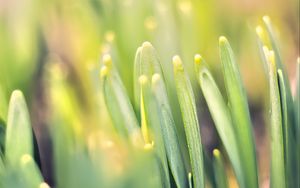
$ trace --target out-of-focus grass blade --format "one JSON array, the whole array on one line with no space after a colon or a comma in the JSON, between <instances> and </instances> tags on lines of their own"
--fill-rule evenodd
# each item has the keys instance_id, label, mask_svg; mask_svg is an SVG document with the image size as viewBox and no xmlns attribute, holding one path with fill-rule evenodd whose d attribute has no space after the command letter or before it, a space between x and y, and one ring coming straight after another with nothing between
<instances>
[{"instance_id":1,"label":"out-of-focus grass blade","mask_svg":"<svg viewBox=\"0 0 300 188\"><path fill-rule=\"evenodd\" d=\"M139 47L136 52L135 56L134 65L134 78L133 76L134 84L134 107L137 115L141 114L140 113L140 95L140 84L138 80L140 75L141 66L141 62L140 58L142 49L142 47Z\"/></svg>"},{"instance_id":2,"label":"out-of-focus grass blade","mask_svg":"<svg viewBox=\"0 0 300 188\"><path fill-rule=\"evenodd\" d=\"M205 62L200 55L195 55L195 67L199 83L211 114L217 130L231 162L236 175L239 182L242 187L246 186L244 177L245 175L243 171L238 147L235 132L232 121L231 117L230 112L212 76L207 67Z\"/></svg>"},{"instance_id":3,"label":"out-of-focus grass blade","mask_svg":"<svg viewBox=\"0 0 300 188\"><path fill-rule=\"evenodd\" d=\"M4 168L3 156L1 154L0 159L0 181L1 179L2 174L6 171L4 171L5 169L4 170L5 166ZM1 184L0 183L0 185L1 185Z\"/></svg>"},{"instance_id":4,"label":"out-of-focus grass blade","mask_svg":"<svg viewBox=\"0 0 300 188\"><path fill-rule=\"evenodd\" d=\"M31 157L33 154L33 143L32 130L31 126L28 112L24 97L21 91L16 90L12 93L9 105L8 118L7 123L5 149L5 156L8 163L13 166L17 166L19 163L19 161L24 154L29 154Z\"/></svg>"},{"instance_id":5,"label":"out-of-focus grass blade","mask_svg":"<svg viewBox=\"0 0 300 188\"><path fill-rule=\"evenodd\" d=\"M110 55L104 55L103 60L103 65L101 69L101 75L103 87L103 91L106 105L110 114L112 120L119 134L127 137L128 135L131 141L134 145L141 145L143 144L140 130L137 119L134 112L133 108L127 95L126 96L126 91L117 73L113 68L112 61Z\"/></svg>"},{"instance_id":6,"label":"out-of-focus grass blade","mask_svg":"<svg viewBox=\"0 0 300 188\"><path fill-rule=\"evenodd\" d=\"M297 172L296 177L299 177L300 175L300 57L297 58L296 73L297 74L296 77L297 77L296 84L297 88L296 89L296 93L294 99L295 116L295 120L297 127L296 139L297 151L297 164L298 164L297 168ZM300 178L298 178L297 186L300 187Z\"/></svg>"},{"instance_id":7,"label":"out-of-focus grass blade","mask_svg":"<svg viewBox=\"0 0 300 188\"><path fill-rule=\"evenodd\" d=\"M205 181L203 156L201 140L200 133L200 129L197 115L196 108L195 100L191 84L184 70L183 65L179 56L174 56L173 59L174 76L178 98L182 115L188 145L190 160L192 170L194 186L197 188L205 186Z\"/></svg>"},{"instance_id":8,"label":"out-of-focus grass blade","mask_svg":"<svg viewBox=\"0 0 300 188\"><path fill-rule=\"evenodd\" d=\"M269 76L270 98L270 109L271 115L270 113L271 123L271 163L270 182L270 186L276 188L282 188L286 187L285 176L284 152L283 128L282 123L281 103L280 99L280 95L279 91L277 74L275 60L275 56L273 51L265 51L266 60L268 61L269 65Z\"/></svg>"},{"instance_id":9,"label":"out-of-focus grass blade","mask_svg":"<svg viewBox=\"0 0 300 188\"><path fill-rule=\"evenodd\" d=\"M3 156L4 152L5 140L5 132L4 121L3 123L2 119L0 119L0 157Z\"/></svg>"},{"instance_id":10,"label":"out-of-focus grass blade","mask_svg":"<svg viewBox=\"0 0 300 188\"><path fill-rule=\"evenodd\" d=\"M283 132L284 146L285 164L285 175L286 179L287 187L296 187L297 180L298 179L293 177L293 174L297 173L296 167L297 168L296 162L296 158L295 145L295 140L293 132L292 134L291 124L288 117L287 107L287 103L286 90L283 74L282 70L280 69L279 68L277 72L278 80L280 97L281 105L282 122Z\"/></svg>"},{"instance_id":11,"label":"out-of-focus grass blade","mask_svg":"<svg viewBox=\"0 0 300 188\"><path fill-rule=\"evenodd\" d=\"M141 47L138 48L136 53L134 67L134 85L135 103L135 107L137 110L140 106L140 89L139 78L141 75L145 75L149 78L151 78L153 74L158 73L163 76L162 71L161 65L159 61L158 57L154 48L150 42L144 42Z\"/></svg>"},{"instance_id":12,"label":"out-of-focus grass blade","mask_svg":"<svg viewBox=\"0 0 300 188\"><path fill-rule=\"evenodd\" d=\"M222 68L224 76L225 85L227 93L229 106L235 131L241 159L241 164L243 169L244 177L244 186L252 188L258 187L258 179L256 158L255 151L255 145L252 131L252 127L246 94L243 87L242 81L238 67L234 59L233 52L229 43L225 37L220 37L219 41L220 49L220 56L222 64Z\"/></svg>"},{"instance_id":13,"label":"out-of-focus grass blade","mask_svg":"<svg viewBox=\"0 0 300 188\"><path fill-rule=\"evenodd\" d=\"M4 89L4 87L0 86L0 105L1 103L0 108L0 119L4 120L2 121L7 121L7 111L8 109L7 98L5 94L7 92Z\"/></svg>"},{"instance_id":14,"label":"out-of-focus grass blade","mask_svg":"<svg viewBox=\"0 0 300 188\"><path fill-rule=\"evenodd\" d=\"M158 164L162 166L159 168L161 173L161 178L163 187L170 187L170 181L168 165L166 153L164 143L164 141L162 137L161 129L158 112L156 102L151 90L151 84L147 76L143 75L139 77L139 81L141 85L141 97L143 100L145 119L144 118L145 127L150 128L150 132L154 131L153 132L154 149L158 159Z\"/></svg>"},{"instance_id":15,"label":"out-of-focus grass blade","mask_svg":"<svg viewBox=\"0 0 300 188\"><path fill-rule=\"evenodd\" d=\"M20 162L20 170L22 179L27 183L25 184L29 186L27 187L39 187L39 186L43 181L43 179L40 172L33 159L30 155L26 154L25 154L21 157Z\"/></svg>"},{"instance_id":16,"label":"out-of-focus grass blade","mask_svg":"<svg viewBox=\"0 0 300 188\"><path fill-rule=\"evenodd\" d=\"M151 166L150 164L150 169L148 170L152 171L151 174L152 174L152 178L147 186L150 187L159 187L163 188L164 185L162 181L164 181L163 176L161 176L161 173L163 173L163 167L157 154L154 149L154 144L153 142L151 143L146 143L144 147L144 150L150 155L149 160L148 162L152 164Z\"/></svg>"},{"instance_id":17,"label":"out-of-focus grass blade","mask_svg":"<svg viewBox=\"0 0 300 188\"><path fill-rule=\"evenodd\" d=\"M228 182L226 173L224 165L223 158L219 150L218 149L214 149L213 152L213 165L215 176L217 188L228 188Z\"/></svg>"},{"instance_id":18,"label":"out-of-focus grass blade","mask_svg":"<svg viewBox=\"0 0 300 188\"><path fill-rule=\"evenodd\" d=\"M187 181L185 168L183 159L176 130L175 123L172 115L171 108L169 104L166 88L164 82L159 74L157 73L152 76L152 87L154 95L158 104L159 116L161 124L162 138L163 136L164 141L170 168L177 186L180 188L187 187Z\"/></svg>"},{"instance_id":19,"label":"out-of-focus grass blade","mask_svg":"<svg viewBox=\"0 0 300 188\"><path fill-rule=\"evenodd\" d=\"M203 151L204 161L204 165L206 177L208 181L208 182L205 183L211 186L210 187L216 188L214 187L216 187L216 183L215 182L213 168L212 159L210 155L204 150Z\"/></svg>"},{"instance_id":20,"label":"out-of-focus grass blade","mask_svg":"<svg viewBox=\"0 0 300 188\"><path fill-rule=\"evenodd\" d=\"M286 88L287 108L287 112L289 117L289 121L292 129L293 135L296 131L296 126L294 116L293 100L291 90L289 79L287 74L286 71L285 67L283 63L280 55L280 51L277 44L276 36L271 23L271 19L267 16L263 16L263 21L265 25L272 47L272 49L274 52L275 57L275 61L277 69L281 69L282 71L284 82Z\"/></svg>"}]
</instances>

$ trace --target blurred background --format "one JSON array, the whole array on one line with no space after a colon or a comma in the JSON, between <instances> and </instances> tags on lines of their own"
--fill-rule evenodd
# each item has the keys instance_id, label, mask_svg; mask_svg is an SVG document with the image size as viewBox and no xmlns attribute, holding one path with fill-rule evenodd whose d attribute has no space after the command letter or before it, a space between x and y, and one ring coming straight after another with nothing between
<instances>
[{"instance_id":1,"label":"blurred background","mask_svg":"<svg viewBox=\"0 0 300 188\"><path fill-rule=\"evenodd\" d=\"M201 96L195 80L193 65L193 58L196 53L200 53L207 61L222 90L222 78L218 47L218 38L222 35L226 36L231 43L241 70L248 97L257 145L261 181L263 185L268 178L268 143L266 138L267 132L265 117L268 113L264 110L268 96L267 83L257 46L255 31L256 26L261 23L262 16L269 15L273 21L280 46L282 58L287 68L294 89L295 83L295 68L296 60L299 55L299 0L144 0L0 0L0 104L6 104L12 91L17 88L23 91L30 109L31 119L37 139L40 152L42 171L44 176L49 183L53 184L53 169L52 150L49 130L54 114L64 113L67 118L61 121L76 125L87 138L100 130L103 137L113 133L111 123L101 97L99 79L99 60L104 53L111 53L131 100L133 100L133 65L136 49L145 41L150 41L156 49L163 67L170 93L174 114L180 114L173 85L171 57L177 54L181 56L192 80L198 103L204 144L209 153L220 144L212 122ZM7 106L0 106L0 117L6 119ZM69 95L64 96L55 89L64 88ZM179 131L183 134L181 119L176 120ZM67 121L72 118L72 122Z\"/></svg>"}]
</instances>

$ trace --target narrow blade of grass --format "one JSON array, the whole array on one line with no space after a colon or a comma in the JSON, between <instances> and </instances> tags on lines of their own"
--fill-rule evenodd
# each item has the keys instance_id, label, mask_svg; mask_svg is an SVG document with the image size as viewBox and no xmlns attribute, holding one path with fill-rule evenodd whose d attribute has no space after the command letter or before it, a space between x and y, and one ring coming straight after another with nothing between
<instances>
[{"instance_id":1,"label":"narrow blade of grass","mask_svg":"<svg viewBox=\"0 0 300 188\"><path fill-rule=\"evenodd\" d=\"M136 53L134 65L134 85L135 103L135 107L137 110L140 106L140 85L138 80L141 75L146 75L150 79L153 74L158 73L163 76L162 71L161 65L159 61L158 57L154 48L150 42L144 42L141 47L138 48Z\"/></svg>"},{"instance_id":2,"label":"narrow blade of grass","mask_svg":"<svg viewBox=\"0 0 300 188\"><path fill-rule=\"evenodd\" d=\"M25 154L21 157L20 161L21 165L20 166L20 170L22 178L26 183L27 186L28 184L28 187L38 187L43 181L43 179L39 170L36 164L31 156L27 154Z\"/></svg>"},{"instance_id":3,"label":"narrow blade of grass","mask_svg":"<svg viewBox=\"0 0 300 188\"><path fill-rule=\"evenodd\" d=\"M166 88L164 82L159 74L157 73L152 76L152 84L153 92L155 96L158 106L159 113L159 117L161 124L162 138L163 136L166 151L170 168L177 186L180 188L187 187L187 182L186 173L185 169L184 162L180 148L179 142L175 125L168 99Z\"/></svg>"},{"instance_id":4,"label":"narrow blade of grass","mask_svg":"<svg viewBox=\"0 0 300 188\"><path fill-rule=\"evenodd\" d=\"M244 186L253 188L258 187L258 179L254 140L252 131L252 127L246 94L243 87L242 81L238 67L234 59L233 52L229 43L225 37L220 37L219 41L220 49L220 55L226 90L234 127L236 132L237 139L237 143L240 151L241 163L243 170L245 183Z\"/></svg>"},{"instance_id":5,"label":"narrow blade of grass","mask_svg":"<svg viewBox=\"0 0 300 188\"><path fill-rule=\"evenodd\" d=\"M136 52L135 56L134 65L134 79L133 77L134 83L134 107L137 115L138 114L139 116L140 112L140 94L140 84L138 80L140 75L141 69L141 53L142 47L139 47Z\"/></svg>"},{"instance_id":6,"label":"narrow blade of grass","mask_svg":"<svg viewBox=\"0 0 300 188\"><path fill-rule=\"evenodd\" d=\"M152 164L151 166L150 164L150 168L149 170L151 171L152 177L148 183L147 186L150 187L159 187L163 188L163 183L161 182L165 180L161 178L164 178L160 175L163 173L163 168L162 163L161 163L159 158L153 147L154 145L153 141L152 143L146 143L144 147L144 149L150 157L148 162Z\"/></svg>"},{"instance_id":7,"label":"narrow blade of grass","mask_svg":"<svg viewBox=\"0 0 300 188\"><path fill-rule=\"evenodd\" d=\"M142 75L139 79L141 86L141 94L142 94L141 98L143 99L144 110L145 116L144 114L146 126L145 127L149 128L153 133L154 148L159 160L158 159L158 164L161 165L161 176L162 184L164 188L169 188L170 186L170 181L168 165L164 141L162 137L160 121L159 120L158 110L156 102L151 90L151 84L147 76L146 75Z\"/></svg>"},{"instance_id":8,"label":"narrow blade of grass","mask_svg":"<svg viewBox=\"0 0 300 188\"><path fill-rule=\"evenodd\" d=\"M270 113L271 125L271 163L270 182L270 186L276 188L282 188L286 187L285 176L284 153L284 145L282 125L282 119L281 106L280 95L278 85L278 81L276 67L274 53L275 52L271 51L266 53L266 58L269 64L269 76L270 98L270 107L271 115Z\"/></svg>"},{"instance_id":9,"label":"narrow blade of grass","mask_svg":"<svg viewBox=\"0 0 300 188\"><path fill-rule=\"evenodd\" d=\"M293 134L296 132L296 126L294 116L293 100L291 90L290 84L288 76L286 72L286 69L282 61L280 54L280 50L277 43L276 36L271 23L271 19L267 16L264 16L263 19L269 38L270 41L272 46L272 50L274 51L275 59L275 61L277 69L281 69L282 71L284 83L286 88L287 108L288 117L291 124L291 126Z\"/></svg>"},{"instance_id":10,"label":"narrow blade of grass","mask_svg":"<svg viewBox=\"0 0 300 188\"><path fill-rule=\"evenodd\" d=\"M31 157L33 154L33 141L32 130L31 126L27 107L25 101L24 97L21 91L15 90L12 94L9 104L8 117L6 133L5 148L5 156L9 164L13 166L18 166L19 161L24 154L29 154Z\"/></svg>"},{"instance_id":11,"label":"narrow blade of grass","mask_svg":"<svg viewBox=\"0 0 300 188\"><path fill-rule=\"evenodd\" d=\"M296 89L296 93L294 99L295 117L295 119L297 127L296 139L297 151L297 170L296 177L299 177L300 175L300 59L299 57L297 58L296 73L297 74L296 77L297 77L296 84L297 88ZM298 178L297 186L300 187L300 178Z\"/></svg>"},{"instance_id":12,"label":"narrow blade of grass","mask_svg":"<svg viewBox=\"0 0 300 188\"><path fill-rule=\"evenodd\" d=\"M218 188L228 188L228 182L226 173L224 165L223 158L219 150L218 149L214 149L213 152L213 165L215 176L217 187Z\"/></svg>"},{"instance_id":13,"label":"narrow blade of grass","mask_svg":"<svg viewBox=\"0 0 300 188\"><path fill-rule=\"evenodd\" d=\"M197 115L196 108L195 100L191 84L184 70L183 65L179 56L174 56L173 59L174 76L178 98L182 115L189 152L191 166L192 170L194 186L196 188L205 186L205 181L203 156L199 124Z\"/></svg>"},{"instance_id":14,"label":"narrow blade of grass","mask_svg":"<svg viewBox=\"0 0 300 188\"><path fill-rule=\"evenodd\" d=\"M105 55L103 58L104 65L101 70L101 75L103 87L103 91L106 105L110 114L112 120L119 134L123 135L125 137L129 136L130 139L133 145L142 145L142 138L140 130L139 125L129 98L126 94L126 91L116 71L117 70L113 70L111 57L109 55Z\"/></svg>"},{"instance_id":15,"label":"narrow blade of grass","mask_svg":"<svg viewBox=\"0 0 300 188\"><path fill-rule=\"evenodd\" d=\"M5 140L5 132L4 121L3 123L2 119L0 119L0 157L3 156L4 152Z\"/></svg>"},{"instance_id":16,"label":"narrow blade of grass","mask_svg":"<svg viewBox=\"0 0 300 188\"><path fill-rule=\"evenodd\" d=\"M281 105L282 122L283 130L284 147L285 161L285 175L286 179L287 187L296 187L297 180L298 179L293 177L293 174L297 172L296 170L297 166L293 164L296 164L296 156L294 150L295 144L295 140L294 135L292 131L290 121L289 123L287 104L286 89L282 71L280 68L277 72L278 81L280 97Z\"/></svg>"},{"instance_id":17,"label":"narrow blade of grass","mask_svg":"<svg viewBox=\"0 0 300 188\"><path fill-rule=\"evenodd\" d=\"M229 157L230 161L232 165L239 183L242 187L246 186L244 177L245 175L243 171L240 157L239 152L238 144L237 143L236 136L231 117L230 112L212 76L207 67L205 62L200 55L195 55L195 67L199 83L205 99L212 117L219 135Z\"/></svg>"}]
</instances>

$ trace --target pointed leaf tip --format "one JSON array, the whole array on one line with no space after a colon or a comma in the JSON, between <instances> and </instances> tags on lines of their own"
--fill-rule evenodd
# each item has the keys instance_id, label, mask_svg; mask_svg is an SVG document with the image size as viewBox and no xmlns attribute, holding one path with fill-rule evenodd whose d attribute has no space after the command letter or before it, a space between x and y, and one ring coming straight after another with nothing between
<instances>
[{"instance_id":1,"label":"pointed leaf tip","mask_svg":"<svg viewBox=\"0 0 300 188\"><path fill-rule=\"evenodd\" d=\"M226 37L222 36L220 37L219 38L219 44L222 45L226 45L224 44L228 43L228 41Z\"/></svg>"},{"instance_id":2,"label":"pointed leaf tip","mask_svg":"<svg viewBox=\"0 0 300 188\"><path fill-rule=\"evenodd\" d=\"M143 41L142 48L153 48L153 46L149 41L145 41L144 43Z\"/></svg>"},{"instance_id":3,"label":"pointed leaf tip","mask_svg":"<svg viewBox=\"0 0 300 188\"><path fill-rule=\"evenodd\" d=\"M105 54L104 56L103 54L102 60L104 65L109 67L109 65L110 67L112 63L112 59L110 54Z\"/></svg>"},{"instance_id":4,"label":"pointed leaf tip","mask_svg":"<svg viewBox=\"0 0 300 188\"><path fill-rule=\"evenodd\" d=\"M157 73L155 73L152 77L152 84L156 84L161 78L161 76Z\"/></svg>"},{"instance_id":5,"label":"pointed leaf tip","mask_svg":"<svg viewBox=\"0 0 300 188\"><path fill-rule=\"evenodd\" d=\"M197 64L201 64L201 63L203 60L202 56L200 54L196 54L194 57L194 63Z\"/></svg>"}]
</instances>

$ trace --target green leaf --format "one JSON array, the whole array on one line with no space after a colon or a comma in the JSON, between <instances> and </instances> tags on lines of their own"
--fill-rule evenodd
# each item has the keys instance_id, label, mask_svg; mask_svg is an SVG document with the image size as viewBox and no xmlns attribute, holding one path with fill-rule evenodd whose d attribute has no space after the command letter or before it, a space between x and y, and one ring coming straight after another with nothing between
<instances>
[{"instance_id":1,"label":"green leaf","mask_svg":"<svg viewBox=\"0 0 300 188\"><path fill-rule=\"evenodd\" d=\"M5 156L9 164L13 166L18 165L21 158L24 154L33 155L33 147L32 130L31 126L28 112L24 97L21 91L16 90L12 93L9 105L8 116L6 133L5 152Z\"/></svg>"},{"instance_id":2,"label":"green leaf","mask_svg":"<svg viewBox=\"0 0 300 188\"><path fill-rule=\"evenodd\" d=\"M287 109L288 117L289 115L288 119L289 119L293 134L296 132L296 127L294 113L293 100L290 85L289 79L287 74L286 69L282 61L279 48L277 44L276 36L271 23L271 19L267 16L264 16L263 19L268 35L270 41L272 46L272 48L271 48L274 52L275 57L275 61L277 69L281 69L282 71L283 78L284 84L286 88Z\"/></svg>"},{"instance_id":3,"label":"green leaf","mask_svg":"<svg viewBox=\"0 0 300 188\"><path fill-rule=\"evenodd\" d=\"M284 83L283 73L281 69L278 69L277 73L278 79L280 97L281 105L282 120L283 132L284 145L285 163L285 175L286 179L287 187L296 187L297 180L298 179L293 177L293 174L298 171L296 171L297 166L293 164L296 164L296 153L294 152L295 144L295 139L289 118L288 117L287 101L286 92L285 81Z\"/></svg>"},{"instance_id":4,"label":"green leaf","mask_svg":"<svg viewBox=\"0 0 300 188\"><path fill-rule=\"evenodd\" d=\"M0 121L0 156L3 156L4 152L5 140L5 131L6 133L5 128L5 124L2 120L1 118Z\"/></svg>"},{"instance_id":5,"label":"green leaf","mask_svg":"<svg viewBox=\"0 0 300 188\"><path fill-rule=\"evenodd\" d=\"M25 184L29 187L38 187L43 181L43 179L39 170L36 164L31 156L27 154L25 154L21 157L20 162L20 171L22 180L26 182Z\"/></svg>"},{"instance_id":6,"label":"green leaf","mask_svg":"<svg viewBox=\"0 0 300 188\"><path fill-rule=\"evenodd\" d=\"M244 183L245 179L239 150L237 140L234 127L232 121L231 117L230 112L224 100L222 95L213 78L207 67L206 63L200 55L195 55L195 67L197 75L198 80L202 91L207 104L211 115L216 127L218 133L225 148L236 175L237 179L240 184Z\"/></svg>"},{"instance_id":7,"label":"green leaf","mask_svg":"<svg viewBox=\"0 0 300 188\"><path fill-rule=\"evenodd\" d=\"M225 85L227 93L230 112L235 130L237 138L237 142L240 153L241 160L241 164L243 169L244 179L245 182L239 182L241 187L249 187L253 188L258 187L257 162L256 162L255 147L250 116L246 94L244 90L238 66L235 62L233 52L229 43L225 37L220 37L219 41L220 49L220 55Z\"/></svg>"},{"instance_id":8,"label":"green leaf","mask_svg":"<svg viewBox=\"0 0 300 188\"><path fill-rule=\"evenodd\" d=\"M296 148L298 152L297 153L297 170L296 177L299 177L300 175L300 59L298 56L297 60L296 71L296 84L297 88L296 89L296 93L294 99L295 117L295 121L297 126L296 137ZM298 178L297 186L300 187L300 178Z\"/></svg>"},{"instance_id":9,"label":"green leaf","mask_svg":"<svg viewBox=\"0 0 300 188\"><path fill-rule=\"evenodd\" d=\"M153 74L158 73L163 76L161 65L159 61L158 57L154 48L150 42L144 42L141 47L138 48L135 56L134 69L134 85L135 103L135 107L137 110L140 106L140 90L139 77L142 75L146 75L150 79Z\"/></svg>"},{"instance_id":10,"label":"green leaf","mask_svg":"<svg viewBox=\"0 0 300 188\"><path fill-rule=\"evenodd\" d=\"M162 184L163 187L170 187L170 181L168 165L164 141L162 137L160 121L159 122L158 107L154 97L151 91L151 86L148 78L146 75L142 75L141 77L140 75L139 81L141 85L141 100L144 101L140 104L144 105L142 112L145 114L141 116L143 120L144 118L144 121L145 125L141 125L151 130L146 131L154 134L149 136L151 136L149 141L152 141L154 144L154 149L156 154L158 158L158 164L162 167L158 169L160 169Z\"/></svg>"},{"instance_id":11,"label":"green leaf","mask_svg":"<svg viewBox=\"0 0 300 188\"><path fill-rule=\"evenodd\" d=\"M113 68L112 61L110 55L105 55L103 58L103 62L104 64L101 69L101 74L103 89L103 94L107 108L110 114L112 120L119 134L125 137L129 136L130 139L133 145L143 145L142 138L140 130L139 125L129 98L126 94L126 91L117 72Z\"/></svg>"},{"instance_id":12,"label":"green leaf","mask_svg":"<svg viewBox=\"0 0 300 188\"><path fill-rule=\"evenodd\" d=\"M203 156L201 140L200 133L200 129L196 109L196 105L194 96L191 84L184 70L183 65L179 56L174 56L173 59L174 76L178 98L179 102L185 130L189 152L191 166L192 170L194 186L196 188L205 186L205 181Z\"/></svg>"},{"instance_id":13,"label":"green leaf","mask_svg":"<svg viewBox=\"0 0 300 188\"><path fill-rule=\"evenodd\" d=\"M162 137L163 137L170 168L177 186L180 188L187 187L187 181L185 168L184 164L184 160L181 152L179 142L173 117L167 94L166 88L164 82L159 74L157 73L152 76L152 87L158 106L159 113L159 117L161 124Z\"/></svg>"},{"instance_id":14,"label":"green leaf","mask_svg":"<svg viewBox=\"0 0 300 188\"><path fill-rule=\"evenodd\" d=\"M269 76L270 98L270 109L271 115L270 113L271 125L271 163L270 182L270 186L276 188L282 188L286 187L285 176L284 152L283 128L282 123L281 103L280 99L280 95L279 91L277 74L275 61L274 52L270 51L265 53L266 59L269 64Z\"/></svg>"},{"instance_id":15,"label":"green leaf","mask_svg":"<svg viewBox=\"0 0 300 188\"><path fill-rule=\"evenodd\" d=\"M218 188L228 188L228 182L226 173L224 165L223 158L219 150L218 149L214 149L213 152L213 165L215 176L217 187Z\"/></svg>"}]
</instances>

